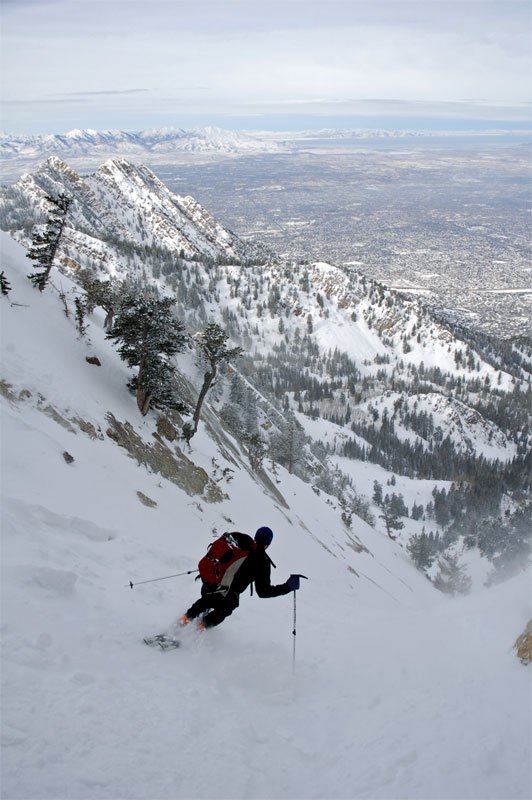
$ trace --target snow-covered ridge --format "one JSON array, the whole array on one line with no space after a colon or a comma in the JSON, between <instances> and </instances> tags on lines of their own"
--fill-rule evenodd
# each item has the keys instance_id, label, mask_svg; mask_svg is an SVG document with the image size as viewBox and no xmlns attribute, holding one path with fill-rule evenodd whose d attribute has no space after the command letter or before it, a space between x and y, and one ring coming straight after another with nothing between
<instances>
[{"instance_id":1,"label":"snow-covered ridge","mask_svg":"<svg viewBox=\"0 0 532 800\"><path fill-rule=\"evenodd\" d=\"M90 248L89 240L118 241L144 247L155 246L188 258L203 257L242 260L250 258L267 258L267 251L259 245L243 242L238 236L221 225L192 198L175 195L147 168L122 159L109 160L92 175L82 178L57 156L50 156L36 172L24 174L13 188L15 199L10 201L5 194L0 206L11 203L15 208L25 202L41 213L46 207L45 194L63 192L73 197L66 237L71 258L76 261L79 247L87 258Z\"/></svg>"},{"instance_id":2,"label":"snow-covered ridge","mask_svg":"<svg viewBox=\"0 0 532 800\"><path fill-rule=\"evenodd\" d=\"M140 131L107 130L99 131L91 129L83 130L75 129L64 134L53 134L32 136L0 134L0 155L6 159L19 157L34 158L55 154L66 158L77 156L102 154L109 156L115 154L131 157L142 157L149 153L156 154L181 152L200 153L217 153L229 155L250 154L282 151L282 145L260 136L213 127L197 129L165 128Z\"/></svg>"},{"instance_id":3,"label":"snow-covered ridge","mask_svg":"<svg viewBox=\"0 0 532 800\"><path fill-rule=\"evenodd\" d=\"M399 403L403 415L415 410L419 413L425 413L432 416L438 428L437 435L450 438L460 452L481 455L488 459L504 458L509 459L516 455L517 448L497 425L486 419L478 412L456 399L433 392L420 395L413 394L407 397L392 393L357 406L356 419L371 419L371 411L376 408L381 416L385 409L390 419L394 419L394 404ZM398 437L414 442L422 438L399 421L395 424ZM433 442L428 438L423 441L425 447L430 447Z\"/></svg>"}]
</instances>

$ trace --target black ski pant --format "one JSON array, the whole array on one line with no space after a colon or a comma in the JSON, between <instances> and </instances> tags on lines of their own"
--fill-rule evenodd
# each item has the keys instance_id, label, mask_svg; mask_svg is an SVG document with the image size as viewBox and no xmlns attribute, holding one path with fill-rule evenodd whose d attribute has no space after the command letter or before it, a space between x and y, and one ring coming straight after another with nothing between
<instances>
[{"instance_id":1,"label":"black ski pant","mask_svg":"<svg viewBox=\"0 0 532 800\"><path fill-rule=\"evenodd\" d=\"M201 591L201 597L187 610L186 614L189 619L194 619L201 615L204 624L206 628L214 627L219 624L235 610L239 605L239 595L235 592L229 592L225 594L209 591L204 584Z\"/></svg>"}]
</instances>

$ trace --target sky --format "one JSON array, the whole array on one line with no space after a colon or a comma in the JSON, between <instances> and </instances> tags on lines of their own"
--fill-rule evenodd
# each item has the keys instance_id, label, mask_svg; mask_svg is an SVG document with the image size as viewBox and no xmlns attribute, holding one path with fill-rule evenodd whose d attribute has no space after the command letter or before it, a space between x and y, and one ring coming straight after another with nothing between
<instances>
[{"instance_id":1,"label":"sky","mask_svg":"<svg viewBox=\"0 0 532 800\"><path fill-rule=\"evenodd\" d=\"M192 127L212 125L235 129L291 129L337 127L524 128L530 123L532 48L530 3L526 0L270 0L24 0L1 0L0 66L2 75L0 129L9 133L58 133L77 128L139 130L163 126Z\"/></svg>"}]
</instances>

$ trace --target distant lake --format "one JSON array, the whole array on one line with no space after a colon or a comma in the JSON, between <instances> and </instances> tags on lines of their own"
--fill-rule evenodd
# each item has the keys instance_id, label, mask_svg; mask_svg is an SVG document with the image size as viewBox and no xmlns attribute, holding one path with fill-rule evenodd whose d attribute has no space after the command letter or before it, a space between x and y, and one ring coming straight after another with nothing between
<instances>
[{"instance_id":1,"label":"distant lake","mask_svg":"<svg viewBox=\"0 0 532 800\"><path fill-rule=\"evenodd\" d=\"M348 150L371 151L380 150L399 151L440 150L473 150L509 147L532 147L532 134L523 131L522 133L506 133L487 135L461 135L438 136L370 137L336 138L312 138L301 140L290 140L289 144L298 150L331 149L344 149Z\"/></svg>"}]
</instances>

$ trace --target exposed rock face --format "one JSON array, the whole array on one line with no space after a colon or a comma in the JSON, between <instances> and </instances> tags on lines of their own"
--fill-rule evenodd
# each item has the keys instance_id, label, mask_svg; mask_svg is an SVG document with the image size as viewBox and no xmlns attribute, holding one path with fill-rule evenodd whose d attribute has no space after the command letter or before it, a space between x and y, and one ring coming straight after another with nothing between
<instances>
[{"instance_id":1,"label":"exposed rock face","mask_svg":"<svg viewBox=\"0 0 532 800\"><path fill-rule=\"evenodd\" d=\"M129 422L120 422L111 414L107 414L107 420L110 426L106 432L108 437L126 450L132 458L136 459L139 465L144 465L154 472L169 480L182 489L190 496L201 495L209 502L220 502L225 496L211 480L205 470L194 465L192 461L185 456L178 447L169 448L158 435L154 443L147 443L138 435Z\"/></svg>"},{"instance_id":2,"label":"exposed rock face","mask_svg":"<svg viewBox=\"0 0 532 800\"><path fill-rule=\"evenodd\" d=\"M41 410L57 423L70 432L75 433L75 429L72 425L69 420L62 416L51 404L47 404L46 406L42 406Z\"/></svg>"},{"instance_id":3,"label":"exposed rock face","mask_svg":"<svg viewBox=\"0 0 532 800\"><path fill-rule=\"evenodd\" d=\"M88 435L93 440L98 438L101 439L103 438L101 432L98 432L93 424L82 419L78 417L74 417L72 421L77 424L81 431Z\"/></svg>"},{"instance_id":4,"label":"exposed rock face","mask_svg":"<svg viewBox=\"0 0 532 800\"><path fill-rule=\"evenodd\" d=\"M177 446L171 447L165 441L172 442L178 437L178 430L167 417L161 415L157 422L157 432L153 433L154 442L145 442L129 422L119 422L110 412L106 418L109 426L106 432L107 437L123 448L141 465L169 480L182 489L190 496L201 495L206 502L217 503L227 498L226 493L210 478L205 470L195 465ZM76 434L81 431L94 440L102 440L104 436L99 426L75 416L69 418L48 403L44 397L38 395L35 407L71 433ZM24 402L32 397L32 393L25 389L18 392L6 381L0 380L0 394L13 403ZM151 505L154 501L138 492L139 499L146 505ZM62 456L68 464L75 460L66 450Z\"/></svg>"},{"instance_id":5,"label":"exposed rock face","mask_svg":"<svg viewBox=\"0 0 532 800\"><path fill-rule=\"evenodd\" d=\"M12 385L8 383L2 379L0 382L0 394L4 397L11 402L15 402L20 398L14 391Z\"/></svg>"},{"instance_id":6,"label":"exposed rock face","mask_svg":"<svg viewBox=\"0 0 532 800\"><path fill-rule=\"evenodd\" d=\"M165 417L161 415L157 420L157 431L159 435L170 442L172 442L176 439L178 434L176 429L169 420Z\"/></svg>"},{"instance_id":7,"label":"exposed rock face","mask_svg":"<svg viewBox=\"0 0 532 800\"><path fill-rule=\"evenodd\" d=\"M520 659L522 663L526 665L532 661L532 618L528 623L523 633L518 638L515 643L514 647L516 651L516 655Z\"/></svg>"},{"instance_id":8,"label":"exposed rock face","mask_svg":"<svg viewBox=\"0 0 532 800\"><path fill-rule=\"evenodd\" d=\"M142 504L148 507L153 508L157 507L157 502L153 500L142 492L137 490L136 494Z\"/></svg>"}]
</instances>

